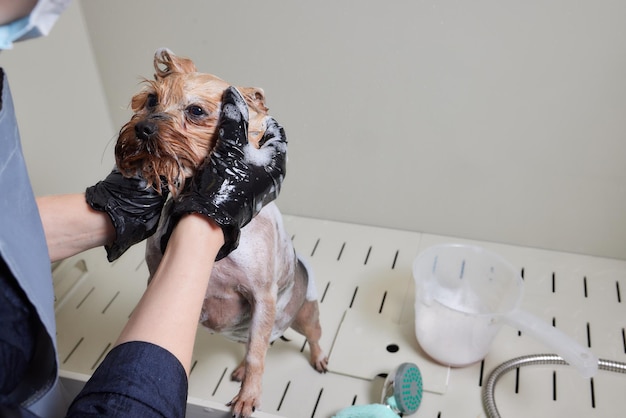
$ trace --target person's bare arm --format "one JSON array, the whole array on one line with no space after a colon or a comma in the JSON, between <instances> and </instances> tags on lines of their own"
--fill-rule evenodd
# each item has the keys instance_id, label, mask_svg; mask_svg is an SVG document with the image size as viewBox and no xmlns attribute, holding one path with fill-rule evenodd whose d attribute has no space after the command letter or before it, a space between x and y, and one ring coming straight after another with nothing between
<instances>
[{"instance_id":1,"label":"person's bare arm","mask_svg":"<svg viewBox=\"0 0 626 418\"><path fill-rule=\"evenodd\" d=\"M222 229L207 217L197 214L182 217L171 235L166 251L158 269L118 340L116 345L131 341L145 341L161 346L174 354L189 374L198 319L215 258L224 241ZM51 260L59 260L114 240L115 232L109 217L105 212L95 211L86 202L83 194L40 197L37 201L47 240Z\"/></svg>"},{"instance_id":2,"label":"person's bare arm","mask_svg":"<svg viewBox=\"0 0 626 418\"><path fill-rule=\"evenodd\" d=\"M171 235L166 251L157 271L115 345L131 341L145 341L161 346L172 353L189 373L198 320L216 255L224 243L224 235L221 228L213 221L203 215L193 214L181 218ZM115 238L115 231L109 217L105 212L95 211L86 202L83 194L40 197L37 201L52 261L62 259L94 247L101 246Z\"/></svg>"},{"instance_id":3,"label":"person's bare arm","mask_svg":"<svg viewBox=\"0 0 626 418\"><path fill-rule=\"evenodd\" d=\"M189 376L191 361L197 326L210 275L216 255L224 242L224 235L221 228L213 221L203 215L191 214L181 218L171 235L163 258L156 272L116 343L116 345L132 341L143 341L158 345L168 350L180 361Z\"/></svg>"},{"instance_id":4,"label":"person's bare arm","mask_svg":"<svg viewBox=\"0 0 626 418\"><path fill-rule=\"evenodd\" d=\"M57 261L71 256L86 250L107 244L115 240L116 232L107 213L94 210L86 203L84 193L48 196L36 198L45 234L51 261Z\"/></svg>"}]
</instances>

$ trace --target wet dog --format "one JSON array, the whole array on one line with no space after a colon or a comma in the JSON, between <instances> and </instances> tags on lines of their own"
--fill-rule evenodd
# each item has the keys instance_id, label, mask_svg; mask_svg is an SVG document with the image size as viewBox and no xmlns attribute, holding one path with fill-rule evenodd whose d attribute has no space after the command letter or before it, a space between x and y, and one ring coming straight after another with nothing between
<instances>
[{"instance_id":1,"label":"wet dog","mask_svg":"<svg viewBox=\"0 0 626 418\"><path fill-rule=\"evenodd\" d=\"M246 356L231 375L232 380L242 381L240 390L230 403L234 416L247 417L260 405L265 355L270 343L290 327L304 335L310 346L312 366L319 372L327 371L327 359L319 343L321 331L317 298L311 270L296 254L283 225L281 214L275 204L269 203L241 232L239 247L227 257L217 262L211 275L200 320L202 325L231 339L246 344ZM198 72L192 60L175 55L167 49L159 49L154 56L155 80L145 80L144 89L132 98L131 107L134 113L129 122L122 127L115 149L116 161L119 170L128 177L138 172L158 191L164 181L173 196L179 195L187 178L192 176L215 146L222 94L229 84L216 76ZM249 142L257 146L264 133L267 110L263 89L248 87L237 87L249 108ZM147 242L146 259L151 276L155 272L162 257L160 242L167 220L163 215L158 230Z\"/></svg>"}]
</instances>

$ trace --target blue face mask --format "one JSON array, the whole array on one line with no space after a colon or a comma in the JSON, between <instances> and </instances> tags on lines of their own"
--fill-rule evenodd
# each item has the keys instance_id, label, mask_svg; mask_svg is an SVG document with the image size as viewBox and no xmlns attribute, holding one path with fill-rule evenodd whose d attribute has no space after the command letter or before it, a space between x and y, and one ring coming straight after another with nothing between
<instances>
[{"instance_id":1,"label":"blue face mask","mask_svg":"<svg viewBox=\"0 0 626 418\"><path fill-rule=\"evenodd\" d=\"M23 18L4 25L0 26L0 49L11 49L13 42L21 41L47 35L60 15L69 4L71 0L39 0L29 15Z\"/></svg>"}]
</instances>

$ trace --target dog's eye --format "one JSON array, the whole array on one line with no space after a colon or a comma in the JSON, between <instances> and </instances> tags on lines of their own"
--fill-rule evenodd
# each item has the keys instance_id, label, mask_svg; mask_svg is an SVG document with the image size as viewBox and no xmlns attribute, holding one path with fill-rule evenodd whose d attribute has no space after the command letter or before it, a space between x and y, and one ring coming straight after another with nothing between
<instances>
[{"instance_id":1,"label":"dog's eye","mask_svg":"<svg viewBox=\"0 0 626 418\"><path fill-rule=\"evenodd\" d=\"M187 113L192 116L197 117L202 116L206 114L204 110L199 106L195 105L191 105L186 108Z\"/></svg>"},{"instance_id":2,"label":"dog's eye","mask_svg":"<svg viewBox=\"0 0 626 418\"><path fill-rule=\"evenodd\" d=\"M147 98L146 105L149 108L153 108L157 106L158 104L158 99L156 95L154 94L149 94Z\"/></svg>"}]
</instances>

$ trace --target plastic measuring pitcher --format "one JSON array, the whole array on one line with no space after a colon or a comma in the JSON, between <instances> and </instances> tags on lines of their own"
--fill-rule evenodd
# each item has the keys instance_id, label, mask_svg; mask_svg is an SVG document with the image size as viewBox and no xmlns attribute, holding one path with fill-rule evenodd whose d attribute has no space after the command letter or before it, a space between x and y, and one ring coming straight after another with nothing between
<instances>
[{"instance_id":1,"label":"plastic measuring pitcher","mask_svg":"<svg viewBox=\"0 0 626 418\"><path fill-rule=\"evenodd\" d=\"M498 255L478 246L455 244L446 244L428 248L418 255L412 268L416 286L415 313L415 328L417 340L424 351L435 360L445 365L460 367L480 361L487 355L493 340L502 325L506 323L528 334L542 342L571 365L577 368L584 377L591 377L597 372L598 358L588 349L558 329L530 313L519 308L523 293L522 278L512 265Z\"/></svg>"}]
</instances>

